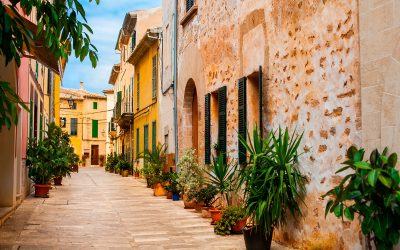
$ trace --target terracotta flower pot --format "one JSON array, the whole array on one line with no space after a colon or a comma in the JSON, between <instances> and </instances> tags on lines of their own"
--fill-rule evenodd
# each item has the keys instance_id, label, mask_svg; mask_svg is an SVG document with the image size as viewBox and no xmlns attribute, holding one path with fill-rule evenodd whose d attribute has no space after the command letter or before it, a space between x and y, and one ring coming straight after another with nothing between
<instances>
[{"instance_id":1,"label":"terracotta flower pot","mask_svg":"<svg viewBox=\"0 0 400 250\"><path fill-rule=\"evenodd\" d=\"M134 173L134 177L136 178L139 178L139 173Z\"/></svg>"},{"instance_id":2,"label":"terracotta flower pot","mask_svg":"<svg viewBox=\"0 0 400 250\"><path fill-rule=\"evenodd\" d=\"M211 225L215 225L222 217L222 213L220 212L223 210L217 209L210 209L209 211L211 214L212 222L211 220Z\"/></svg>"},{"instance_id":3,"label":"terracotta flower pot","mask_svg":"<svg viewBox=\"0 0 400 250\"><path fill-rule=\"evenodd\" d=\"M121 173L122 177L128 177L129 173L129 170L122 170Z\"/></svg>"},{"instance_id":4,"label":"terracotta flower pot","mask_svg":"<svg viewBox=\"0 0 400 250\"><path fill-rule=\"evenodd\" d=\"M161 183L157 183L154 187L154 196L165 196L167 195L167 191L165 189L162 185Z\"/></svg>"},{"instance_id":5,"label":"terracotta flower pot","mask_svg":"<svg viewBox=\"0 0 400 250\"><path fill-rule=\"evenodd\" d=\"M211 214L209 210L213 207L202 207L202 217L205 218L211 218Z\"/></svg>"},{"instance_id":6,"label":"terracotta flower pot","mask_svg":"<svg viewBox=\"0 0 400 250\"><path fill-rule=\"evenodd\" d=\"M184 209L194 209L194 202L192 201L188 201L187 195L185 193L183 196L184 205Z\"/></svg>"},{"instance_id":7,"label":"terracotta flower pot","mask_svg":"<svg viewBox=\"0 0 400 250\"><path fill-rule=\"evenodd\" d=\"M54 180L54 185L57 186L61 186L62 185L62 181L63 177L62 176L60 177L55 177Z\"/></svg>"},{"instance_id":8,"label":"terracotta flower pot","mask_svg":"<svg viewBox=\"0 0 400 250\"><path fill-rule=\"evenodd\" d=\"M49 197L48 194L51 186L46 184L36 184L34 185L35 189L35 197L47 198Z\"/></svg>"},{"instance_id":9,"label":"terracotta flower pot","mask_svg":"<svg viewBox=\"0 0 400 250\"><path fill-rule=\"evenodd\" d=\"M243 233L243 228L246 226L247 218L243 218L243 219L238 221L232 226L231 231L231 232L235 234L239 234Z\"/></svg>"},{"instance_id":10,"label":"terracotta flower pot","mask_svg":"<svg viewBox=\"0 0 400 250\"><path fill-rule=\"evenodd\" d=\"M114 173L114 169L109 169L109 173Z\"/></svg>"},{"instance_id":11,"label":"terracotta flower pot","mask_svg":"<svg viewBox=\"0 0 400 250\"><path fill-rule=\"evenodd\" d=\"M202 212L202 208L204 205L204 203L196 202L194 202L194 207L196 212L201 213Z\"/></svg>"}]
</instances>

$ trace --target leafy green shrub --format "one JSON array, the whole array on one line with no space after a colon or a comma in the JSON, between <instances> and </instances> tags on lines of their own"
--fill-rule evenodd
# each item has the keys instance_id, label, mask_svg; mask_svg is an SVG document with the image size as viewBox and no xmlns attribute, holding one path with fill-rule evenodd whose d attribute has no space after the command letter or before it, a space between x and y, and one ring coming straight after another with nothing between
<instances>
[{"instance_id":1,"label":"leafy green shrub","mask_svg":"<svg viewBox=\"0 0 400 250\"><path fill-rule=\"evenodd\" d=\"M30 138L28 143L27 150L27 156L26 165L28 169L28 175L31 180L36 184L48 184L53 177L53 173L51 163L48 159L50 159L54 150L47 148L43 141L38 141L34 138Z\"/></svg>"},{"instance_id":2,"label":"leafy green shrub","mask_svg":"<svg viewBox=\"0 0 400 250\"><path fill-rule=\"evenodd\" d=\"M214 228L214 232L219 235L228 235L231 233L231 229L233 225L234 225L239 221L245 218L246 216L245 210L243 208L239 207L232 206L228 206L227 208L222 211L222 216L220 220L219 220Z\"/></svg>"},{"instance_id":3,"label":"leafy green shrub","mask_svg":"<svg viewBox=\"0 0 400 250\"><path fill-rule=\"evenodd\" d=\"M147 181L148 186L151 187L155 185L157 183L163 182L164 180L162 170L163 164L165 163L166 157L166 146L164 145L158 145L154 151L145 150L140 156L144 160L143 173Z\"/></svg>"},{"instance_id":4,"label":"leafy green shrub","mask_svg":"<svg viewBox=\"0 0 400 250\"><path fill-rule=\"evenodd\" d=\"M372 249L371 242L373 241L377 249L393 249L394 245L398 244L400 236L400 189L399 185L400 181L399 171L395 168L397 161L397 154L394 153L388 156L388 148L385 148L381 155L376 148L371 154L369 160L364 160L364 149L358 149L352 145L347 152L347 159L343 164L346 166L340 169L336 173L342 172L350 169L352 173L346 175L339 185L326 193L323 197L327 196L331 197L326 206L325 217L329 212L334 213L336 217L343 219L343 216L350 220L354 220L354 213L360 214L362 232L367 236L369 246L367 248Z\"/></svg>"},{"instance_id":5,"label":"leafy green shrub","mask_svg":"<svg viewBox=\"0 0 400 250\"><path fill-rule=\"evenodd\" d=\"M121 171L130 170L132 166L129 160L124 158L125 157L120 157L120 158L116 166L117 166L117 170L118 169Z\"/></svg>"},{"instance_id":6,"label":"leafy green shrub","mask_svg":"<svg viewBox=\"0 0 400 250\"><path fill-rule=\"evenodd\" d=\"M181 192L181 188L178 182L178 174L175 172L171 172L170 175L169 180L170 178L169 185L165 186L165 188L168 192L172 192L174 194L179 194Z\"/></svg>"},{"instance_id":7,"label":"leafy green shrub","mask_svg":"<svg viewBox=\"0 0 400 250\"><path fill-rule=\"evenodd\" d=\"M199 165L197 161L196 151L193 149L186 149L183 154L178 163L178 167L179 171L178 176L178 183L182 188L182 192L187 195L189 201L194 199L196 193L200 190L204 183L203 172Z\"/></svg>"}]
</instances>

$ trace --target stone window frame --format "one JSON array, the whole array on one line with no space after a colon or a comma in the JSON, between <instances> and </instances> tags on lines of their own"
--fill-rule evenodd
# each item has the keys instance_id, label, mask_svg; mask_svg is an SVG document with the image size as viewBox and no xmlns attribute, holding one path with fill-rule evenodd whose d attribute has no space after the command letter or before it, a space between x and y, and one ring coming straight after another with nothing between
<instances>
[{"instance_id":1,"label":"stone window frame","mask_svg":"<svg viewBox=\"0 0 400 250\"><path fill-rule=\"evenodd\" d=\"M185 13L183 17L180 21L180 25L185 26L196 14L197 16L198 9L197 0L194 0L193 6L188 10L186 10L186 1L188 1L189 0L185 0L184 10L184 14Z\"/></svg>"}]
</instances>

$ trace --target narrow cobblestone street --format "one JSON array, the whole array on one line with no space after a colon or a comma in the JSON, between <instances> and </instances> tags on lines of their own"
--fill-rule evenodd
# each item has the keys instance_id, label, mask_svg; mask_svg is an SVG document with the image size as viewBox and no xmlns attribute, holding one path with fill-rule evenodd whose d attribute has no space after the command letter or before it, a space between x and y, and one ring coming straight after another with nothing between
<instances>
[{"instance_id":1,"label":"narrow cobblestone street","mask_svg":"<svg viewBox=\"0 0 400 250\"><path fill-rule=\"evenodd\" d=\"M208 219L204 219L192 210L184 210L182 201L174 202L163 197L153 197L151 189L146 188L144 182L131 177L123 178L118 175L106 173L103 168L81 168L79 173L73 173L71 178L64 179L64 185L60 187L54 187L48 199L41 199L28 197L0 230L0 249L148 249L244 249L243 235L222 237L215 235ZM276 245L274 249L282 249Z\"/></svg>"}]
</instances>

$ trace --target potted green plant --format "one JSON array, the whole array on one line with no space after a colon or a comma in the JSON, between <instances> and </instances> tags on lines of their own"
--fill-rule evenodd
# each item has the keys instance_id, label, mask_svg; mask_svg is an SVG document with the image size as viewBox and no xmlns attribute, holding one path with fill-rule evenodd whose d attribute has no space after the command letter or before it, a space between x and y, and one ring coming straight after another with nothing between
<instances>
[{"instance_id":1,"label":"potted green plant","mask_svg":"<svg viewBox=\"0 0 400 250\"><path fill-rule=\"evenodd\" d=\"M219 195L219 205L215 208L209 210L211 214L212 220L211 224L215 224L222 216L221 212L223 207L231 205L231 192L234 191L235 173L236 175L237 164L232 161L234 160L225 160L224 154L220 153L218 157L213 157L213 163L210 170L205 171L208 178L206 181L209 184L214 187Z\"/></svg>"},{"instance_id":2,"label":"potted green plant","mask_svg":"<svg viewBox=\"0 0 400 250\"><path fill-rule=\"evenodd\" d=\"M43 141L38 141L34 138L28 140L26 165L28 169L28 175L30 179L34 182L35 192L35 197L47 198L49 191L50 187L49 182L54 177L51 164L52 155L54 150L47 148Z\"/></svg>"},{"instance_id":3,"label":"potted green plant","mask_svg":"<svg viewBox=\"0 0 400 250\"><path fill-rule=\"evenodd\" d=\"M211 184L207 184L198 191L195 195L195 200L201 204L203 204L203 206L201 209L202 217L205 218L211 218L211 214L210 214L209 210L213 208L213 204L215 201L215 196L216 196L218 192L216 188L212 185Z\"/></svg>"},{"instance_id":4,"label":"potted green plant","mask_svg":"<svg viewBox=\"0 0 400 250\"><path fill-rule=\"evenodd\" d=\"M304 199L306 178L300 172L297 167L298 155L298 149L303 135L297 135L294 133L290 136L287 128L283 131L280 127L277 132L271 131L266 138L261 137L256 126L253 132L253 138L248 137L249 143L243 137L239 136L240 142L246 149L249 155L248 162L243 168L240 174L240 181L237 188L244 186L244 207L249 218L250 224L243 229L246 249L270 249L274 228L284 224L289 212L294 218L301 216L300 204Z\"/></svg>"},{"instance_id":5,"label":"potted green plant","mask_svg":"<svg viewBox=\"0 0 400 250\"><path fill-rule=\"evenodd\" d=\"M350 173L344 177L340 184L329 191L323 197L331 197L326 206L325 216L329 213L333 213L336 217L341 218L345 217L352 222L355 213L360 215L361 229L367 240L367 249L373 249L373 243L378 250L393 249L394 246L399 243L400 235L400 177L399 172L396 168L397 160L397 153L388 154L388 148L385 148L381 154L376 148L371 154L369 160L364 160L364 149L358 149L352 145L347 152L347 160L342 164L346 165L335 173L340 173L344 171L350 171Z\"/></svg>"},{"instance_id":6,"label":"potted green plant","mask_svg":"<svg viewBox=\"0 0 400 250\"><path fill-rule=\"evenodd\" d=\"M117 167L119 169L122 176L123 177L127 177L129 176L129 172L131 168L131 164L129 160L124 158L125 157L121 157L118 162Z\"/></svg>"},{"instance_id":7,"label":"potted green plant","mask_svg":"<svg viewBox=\"0 0 400 250\"><path fill-rule=\"evenodd\" d=\"M221 219L219 220L214 228L214 232L219 235L228 235L232 233L242 233L242 229L246 226L246 219L247 219L245 211L242 207L238 206L229 206L223 210Z\"/></svg>"},{"instance_id":8,"label":"potted green plant","mask_svg":"<svg viewBox=\"0 0 400 250\"><path fill-rule=\"evenodd\" d=\"M194 197L197 192L201 189L204 184L203 172L200 166L197 161L196 151L193 149L186 149L180 159L178 163L178 170L179 168L178 177L178 182L182 189L182 193L184 204L185 209L190 209L194 208Z\"/></svg>"},{"instance_id":9,"label":"potted green plant","mask_svg":"<svg viewBox=\"0 0 400 250\"><path fill-rule=\"evenodd\" d=\"M178 201L179 199L179 193L181 192L181 188L178 182L178 176L176 172L172 172L171 174L170 172L170 184L165 187L167 191L171 193L171 197L173 201Z\"/></svg>"},{"instance_id":10,"label":"potted green plant","mask_svg":"<svg viewBox=\"0 0 400 250\"><path fill-rule=\"evenodd\" d=\"M143 158L144 164L143 170L147 183L148 187L154 188L154 196L163 196L167 194L167 192L164 187L166 183L164 183L168 180L169 174L162 173L162 167L165 162L166 158L166 146L158 144L154 151L145 150L140 157Z\"/></svg>"},{"instance_id":11,"label":"potted green plant","mask_svg":"<svg viewBox=\"0 0 400 250\"><path fill-rule=\"evenodd\" d=\"M133 171L133 174L135 178L139 178L140 174L140 172L138 168L136 166Z\"/></svg>"}]
</instances>

